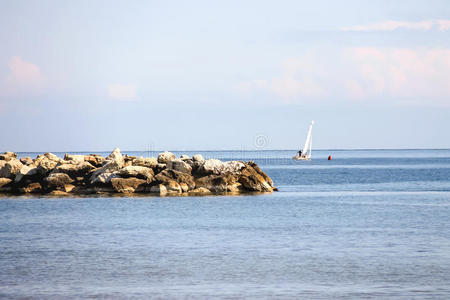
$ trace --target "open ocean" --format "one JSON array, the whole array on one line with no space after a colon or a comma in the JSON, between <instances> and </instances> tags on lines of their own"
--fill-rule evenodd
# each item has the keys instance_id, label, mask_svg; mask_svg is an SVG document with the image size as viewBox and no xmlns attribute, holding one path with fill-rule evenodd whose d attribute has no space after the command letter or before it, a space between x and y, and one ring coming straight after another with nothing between
<instances>
[{"instance_id":1,"label":"open ocean","mask_svg":"<svg viewBox=\"0 0 450 300\"><path fill-rule=\"evenodd\" d=\"M296 151L200 151L205 157L229 160L255 160L281 191L270 194L234 196L174 197L104 197L62 198L31 196L12 197L0 196L0 298L41 298L45 299L74 298L143 298L185 299L210 298L345 299L354 298L377 299L450 299L450 150L326 150L313 152L313 161L299 162L291 160ZM146 156L147 152L125 152L129 154ZM20 153L34 157L36 153ZM330 153L333 158L330 162L326 158Z\"/></svg>"}]
</instances>

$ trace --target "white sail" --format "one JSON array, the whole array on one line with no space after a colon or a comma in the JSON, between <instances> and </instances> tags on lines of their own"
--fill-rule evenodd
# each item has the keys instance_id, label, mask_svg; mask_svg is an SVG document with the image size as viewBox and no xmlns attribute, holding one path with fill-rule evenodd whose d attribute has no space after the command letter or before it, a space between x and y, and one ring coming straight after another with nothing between
<instances>
[{"instance_id":1,"label":"white sail","mask_svg":"<svg viewBox=\"0 0 450 300\"><path fill-rule=\"evenodd\" d=\"M312 136L311 138L312 131L312 127L314 123L314 121L312 121L309 127L309 128L306 139L304 147L302 153L307 154L309 149L310 151L311 149L311 147L310 147Z\"/></svg>"},{"instance_id":2,"label":"white sail","mask_svg":"<svg viewBox=\"0 0 450 300\"><path fill-rule=\"evenodd\" d=\"M311 158L312 146L312 127L314 123L314 121L312 121L309 127L305 143L302 152L297 155L293 157L293 159L298 160L308 160Z\"/></svg>"}]
</instances>

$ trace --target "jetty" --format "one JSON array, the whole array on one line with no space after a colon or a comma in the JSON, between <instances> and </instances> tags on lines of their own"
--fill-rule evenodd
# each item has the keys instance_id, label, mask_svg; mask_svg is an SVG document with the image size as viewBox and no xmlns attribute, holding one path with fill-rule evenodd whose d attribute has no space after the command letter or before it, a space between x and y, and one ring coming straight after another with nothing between
<instances>
[{"instance_id":1,"label":"jetty","mask_svg":"<svg viewBox=\"0 0 450 300\"><path fill-rule=\"evenodd\" d=\"M171 152L162 152L156 157L138 157L121 154L120 150L116 148L106 157L96 154L85 155L73 154L65 154L63 159L52 153L39 154L36 158L26 157L18 158L15 152L6 152L0 155L0 193L15 194L24 194L33 193L60 196L121 193L119 194L147 193L160 196L225 194L230 195L253 192L269 192L277 191L271 178L258 167L254 162L232 161L221 161L217 159L204 159L203 155L197 154L192 156L182 155L178 158Z\"/></svg>"}]
</instances>

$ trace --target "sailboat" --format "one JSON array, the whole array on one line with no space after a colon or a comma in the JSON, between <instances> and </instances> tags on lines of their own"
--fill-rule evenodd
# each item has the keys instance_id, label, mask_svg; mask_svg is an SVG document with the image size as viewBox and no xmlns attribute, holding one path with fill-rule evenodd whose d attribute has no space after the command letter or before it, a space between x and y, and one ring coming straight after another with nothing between
<instances>
[{"instance_id":1,"label":"sailboat","mask_svg":"<svg viewBox=\"0 0 450 300\"><path fill-rule=\"evenodd\" d=\"M311 121L307 135L304 147L303 146L303 150L299 151L298 154L293 157L294 160L309 160L311 159L312 145L312 127L314 123L314 121Z\"/></svg>"}]
</instances>

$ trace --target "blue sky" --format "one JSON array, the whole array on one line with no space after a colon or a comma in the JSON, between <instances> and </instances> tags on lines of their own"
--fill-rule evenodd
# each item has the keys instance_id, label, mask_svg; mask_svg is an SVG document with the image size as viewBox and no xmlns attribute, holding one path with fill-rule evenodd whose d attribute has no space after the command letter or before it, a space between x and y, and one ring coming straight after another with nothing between
<instances>
[{"instance_id":1,"label":"blue sky","mask_svg":"<svg viewBox=\"0 0 450 300\"><path fill-rule=\"evenodd\" d=\"M179 150L202 149L254 149L256 137L263 135L266 142L264 149L294 149L302 146L309 123L314 118L314 146L318 148L450 148L450 6L447 1L68 1L1 1L0 6L0 116L3 129L0 133L0 151L59 151L108 150L116 146L127 150L160 149Z\"/></svg>"}]
</instances>

